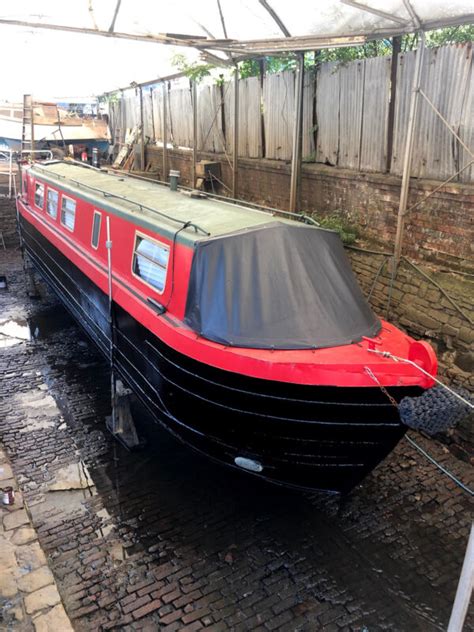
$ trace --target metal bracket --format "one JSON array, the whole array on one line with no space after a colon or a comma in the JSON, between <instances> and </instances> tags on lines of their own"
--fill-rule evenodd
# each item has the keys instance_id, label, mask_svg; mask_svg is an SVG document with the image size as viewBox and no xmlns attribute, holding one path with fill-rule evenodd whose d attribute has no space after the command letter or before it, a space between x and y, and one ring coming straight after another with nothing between
<instances>
[{"instance_id":1,"label":"metal bracket","mask_svg":"<svg viewBox=\"0 0 474 632\"><path fill-rule=\"evenodd\" d=\"M113 405L112 416L106 418L106 423L107 429L111 432L112 436L116 439L128 450L133 450L141 448L145 445L145 441L139 437L136 428L132 415L130 405L130 397L132 390L126 387L121 380L117 379L115 383L115 388L113 400Z\"/></svg>"}]
</instances>

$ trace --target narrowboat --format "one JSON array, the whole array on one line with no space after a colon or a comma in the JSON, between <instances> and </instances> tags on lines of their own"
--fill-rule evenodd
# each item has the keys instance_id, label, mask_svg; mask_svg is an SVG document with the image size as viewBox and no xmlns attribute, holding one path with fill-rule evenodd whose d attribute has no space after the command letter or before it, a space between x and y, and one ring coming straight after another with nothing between
<instances>
[{"instance_id":1,"label":"narrowboat","mask_svg":"<svg viewBox=\"0 0 474 632\"><path fill-rule=\"evenodd\" d=\"M31 261L103 353L107 356L112 335L116 370L160 424L191 447L221 463L282 485L333 492L348 492L391 452L406 430L393 403L407 396L418 396L433 385L433 380L413 366L370 352L377 349L414 361L432 376L436 371L437 359L428 343L418 342L374 314L361 292L337 233L237 203L186 190L63 161L26 165L22 172L22 192L17 201L22 241ZM109 291L113 308L113 320L109 319Z\"/></svg>"}]
</instances>

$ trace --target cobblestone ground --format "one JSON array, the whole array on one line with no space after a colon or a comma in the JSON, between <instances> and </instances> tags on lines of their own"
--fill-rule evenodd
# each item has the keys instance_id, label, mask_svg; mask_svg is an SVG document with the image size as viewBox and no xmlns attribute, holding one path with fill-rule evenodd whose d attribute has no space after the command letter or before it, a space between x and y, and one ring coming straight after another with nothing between
<instances>
[{"instance_id":1,"label":"cobblestone ground","mask_svg":"<svg viewBox=\"0 0 474 632\"><path fill-rule=\"evenodd\" d=\"M142 409L136 405L135 416L149 443L141 452L129 453L116 444L104 429L104 420L109 411L109 377L106 364L54 299L44 291L41 301L27 300L18 252L8 251L0 262L0 272L8 270L9 290L0 294L0 321L16 319L19 331L27 319L34 339L0 349L0 435L27 502L69 616L77 631L104 630L223 630L428 631L445 629L461 568L472 512L469 497L403 440L388 459L346 499L291 492L263 484L225 470L192 453L160 429L149 425ZM471 487L474 481L473 468L456 459L439 444L418 436L417 441ZM466 629L474 623L472 611Z\"/></svg>"}]
</instances>

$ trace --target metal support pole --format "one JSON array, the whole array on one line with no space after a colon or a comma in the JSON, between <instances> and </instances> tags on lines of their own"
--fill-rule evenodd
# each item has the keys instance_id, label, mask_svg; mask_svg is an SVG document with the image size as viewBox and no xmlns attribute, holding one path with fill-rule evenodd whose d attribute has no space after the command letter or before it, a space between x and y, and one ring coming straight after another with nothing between
<instances>
[{"instance_id":1,"label":"metal support pole","mask_svg":"<svg viewBox=\"0 0 474 632\"><path fill-rule=\"evenodd\" d=\"M107 255L108 277L108 293L109 315L109 334L110 338L109 351L109 358L111 373L111 396L112 418L112 433L116 433L115 399L116 401L115 392L114 357L114 327L113 316L112 273L112 246L110 226L110 217L106 216L106 243Z\"/></svg>"},{"instance_id":2,"label":"metal support pole","mask_svg":"<svg viewBox=\"0 0 474 632\"><path fill-rule=\"evenodd\" d=\"M196 83L194 80L192 83L192 95L193 117L193 154L192 177L192 181L191 188L195 189L196 183L196 174L197 166L196 168L197 158L197 136L198 138L197 129L197 94Z\"/></svg>"},{"instance_id":3,"label":"metal support pole","mask_svg":"<svg viewBox=\"0 0 474 632\"><path fill-rule=\"evenodd\" d=\"M168 179L168 130L167 120L168 116L167 113L168 105L167 101L168 95L166 82L163 82L162 86L163 88L163 96L162 119L162 126L163 148L163 169L162 180L166 182Z\"/></svg>"},{"instance_id":4,"label":"metal support pole","mask_svg":"<svg viewBox=\"0 0 474 632\"><path fill-rule=\"evenodd\" d=\"M13 152L14 151L10 150L9 155L9 191L8 195L9 199L11 199L13 174L13 160L12 155L13 157Z\"/></svg>"},{"instance_id":5,"label":"metal support pole","mask_svg":"<svg viewBox=\"0 0 474 632\"><path fill-rule=\"evenodd\" d=\"M417 51L413 81L405 148L403 172L398 214L394 253L394 265L397 266L400 259L402 247L405 217L407 206L413 150L415 125L419 98L421 72L424 53L425 37L424 32L421 32L419 47Z\"/></svg>"},{"instance_id":6,"label":"metal support pole","mask_svg":"<svg viewBox=\"0 0 474 632\"><path fill-rule=\"evenodd\" d=\"M390 87L390 99L388 115L387 130L387 147L386 170L389 174L391 167L393 147L393 139L395 115L396 89L397 87L398 57L401 51L401 46L402 40L401 36L396 36L392 38L392 55L391 64Z\"/></svg>"},{"instance_id":7,"label":"metal support pole","mask_svg":"<svg viewBox=\"0 0 474 632\"><path fill-rule=\"evenodd\" d=\"M290 200L289 209L291 212L295 212L299 205L299 196L301 169L302 138L303 102L304 78L304 53L298 53L298 67L296 79L295 112L293 135L292 160L291 165Z\"/></svg>"},{"instance_id":8,"label":"metal support pole","mask_svg":"<svg viewBox=\"0 0 474 632\"><path fill-rule=\"evenodd\" d=\"M34 103L32 95L31 97L31 141L30 145L31 153L31 162L34 162L35 150L34 129Z\"/></svg>"},{"instance_id":9,"label":"metal support pole","mask_svg":"<svg viewBox=\"0 0 474 632\"><path fill-rule=\"evenodd\" d=\"M455 598L451 615L448 626L447 632L462 632L463 627L474 586L474 522L471 527L467 548Z\"/></svg>"},{"instance_id":10,"label":"metal support pole","mask_svg":"<svg viewBox=\"0 0 474 632\"><path fill-rule=\"evenodd\" d=\"M139 95L140 117L140 162L140 166L142 171L146 171L145 158L145 145L144 122L143 94L142 88L139 86Z\"/></svg>"},{"instance_id":11,"label":"metal support pole","mask_svg":"<svg viewBox=\"0 0 474 632\"><path fill-rule=\"evenodd\" d=\"M235 67L234 82L234 119L233 132L234 130L233 139L233 161L232 159L233 167L232 190L232 197L237 200L238 190L238 162L239 140L239 71L237 66Z\"/></svg>"}]
</instances>

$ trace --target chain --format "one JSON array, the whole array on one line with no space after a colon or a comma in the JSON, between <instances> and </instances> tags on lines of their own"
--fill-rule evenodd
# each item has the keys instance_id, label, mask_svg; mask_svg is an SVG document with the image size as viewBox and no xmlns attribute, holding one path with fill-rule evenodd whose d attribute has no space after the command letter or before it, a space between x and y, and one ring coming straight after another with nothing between
<instances>
[{"instance_id":1,"label":"chain","mask_svg":"<svg viewBox=\"0 0 474 632\"><path fill-rule=\"evenodd\" d=\"M369 367L364 367L365 372L366 372L373 381L378 385L382 392L388 399L391 403L392 405L398 409L398 405L396 401L393 397L387 390L380 382Z\"/></svg>"}]
</instances>

